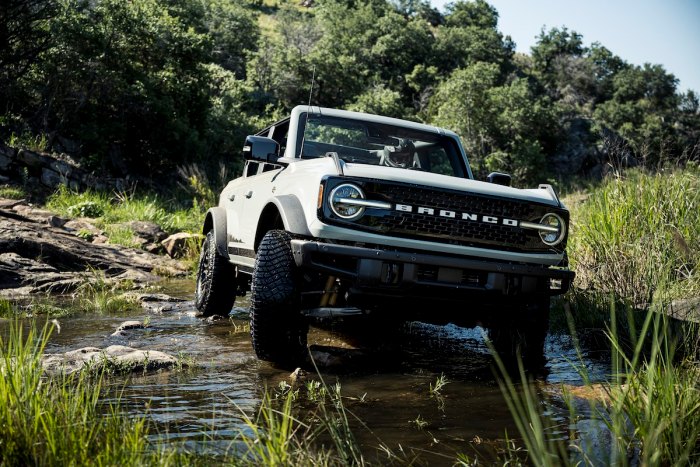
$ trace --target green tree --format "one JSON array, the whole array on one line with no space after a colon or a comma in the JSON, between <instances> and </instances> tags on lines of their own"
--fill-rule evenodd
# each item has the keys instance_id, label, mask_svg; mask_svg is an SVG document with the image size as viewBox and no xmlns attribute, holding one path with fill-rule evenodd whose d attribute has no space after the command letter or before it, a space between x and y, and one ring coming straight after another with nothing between
<instances>
[{"instance_id":1,"label":"green tree","mask_svg":"<svg viewBox=\"0 0 700 467\"><path fill-rule=\"evenodd\" d=\"M445 22L448 27L475 27L483 29L496 29L498 22L498 13L496 9L484 0L477 0L471 1L459 0L459 1L449 4L447 8L447 13Z\"/></svg>"},{"instance_id":2,"label":"green tree","mask_svg":"<svg viewBox=\"0 0 700 467\"><path fill-rule=\"evenodd\" d=\"M550 72L555 60L559 57L564 56L582 57L587 49L584 47L582 35L574 31L570 31L565 27L560 28L553 28L546 32L543 27L538 37L536 45L531 48L531 53L536 69L544 74Z\"/></svg>"},{"instance_id":3,"label":"green tree","mask_svg":"<svg viewBox=\"0 0 700 467\"><path fill-rule=\"evenodd\" d=\"M451 129L461 136L473 169L483 175L485 159L492 151L495 143L492 131L493 125L493 113L491 107L489 90L496 87L500 72L498 66L492 63L478 62L468 67L457 70L439 85L430 103L430 114L434 117L430 120L435 124Z\"/></svg>"},{"instance_id":4,"label":"green tree","mask_svg":"<svg viewBox=\"0 0 700 467\"><path fill-rule=\"evenodd\" d=\"M212 43L211 57L215 63L235 73L236 77L241 79L245 78L247 58L247 53L256 50L259 37L259 29L254 15L238 3L227 0L207 0L203 21L203 32L207 34Z\"/></svg>"},{"instance_id":5,"label":"green tree","mask_svg":"<svg viewBox=\"0 0 700 467\"><path fill-rule=\"evenodd\" d=\"M532 183L542 179L545 174L547 150L549 143L548 133L552 132L555 124L555 114L547 97L535 95L525 78L516 78L504 84L499 83L500 70L497 64L478 62L466 68L457 70L439 86L431 102L431 112L434 116L433 123L455 130L462 138L473 169L479 177L484 177L488 171L498 170L511 173L517 183Z\"/></svg>"},{"instance_id":6,"label":"green tree","mask_svg":"<svg viewBox=\"0 0 700 467\"><path fill-rule=\"evenodd\" d=\"M348 105L348 110L358 111L399 118L405 118L408 113L407 109L403 106L401 97L398 92L387 89L384 85L379 84L372 87L364 93L358 96L354 102Z\"/></svg>"},{"instance_id":7,"label":"green tree","mask_svg":"<svg viewBox=\"0 0 700 467\"><path fill-rule=\"evenodd\" d=\"M59 10L57 0L4 0L0 13L0 116L4 116L2 126L7 126L5 132L13 132L16 128L11 128L14 118L29 112L32 104L25 82L25 75L30 72L32 67L53 44L53 35L51 29L51 20L57 15Z\"/></svg>"},{"instance_id":8,"label":"green tree","mask_svg":"<svg viewBox=\"0 0 700 467\"><path fill-rule=\"evenodd\" d=\"M680 96L680 103L674 127L678 135L678 144L680 148L680 152L679 156L681 160L689 160L700 161L700 100L694 91L690 90Z\"/></svg>"},{"instance_id":9,"label":"green tree","mask_svg":"<svg viewBox=\"0 0 700 467\"><path fill-rule=\"evenodd\" d=\"M545 146L549 144L551 136L555 131L555 113L548 99L543 96L536 96L525 79L517 78L505 85L490 89L488 98L493 124L492 132L495 146L491 153L486 157L485 164L488 171L498 171L510 173L518 183L539 183L547 174Z\"/></svg>"},{"instance_id":10,"label":"green tree","mask_svg":"<svg viewBox=\"0 0 700 467\"><path fill-rule=\"evenodd\" d=\"M307 102L314 69L310 56L322 35L322 31L314 17L285 4L275 15L278 26L275 33L262 36L256 52L251 54L247 69L247 79L258 94L254 107L262 111L268 105L289 109L295 105Z\"/></svg>"},{"instance_id":11,"label":"green tree","mask_svg":"<svg viewBox=\"0 0 700 467\"><path fill-rule=\"evenodd\" d=\"M42 55L42 59L33 65L26 84L31 91L35 109L33 127L52 134L68 136L81 142L84 155L95 155L119 170L130 168L148 170L194 157L200 149L208 101L206 89L207 72L200 64L207 61L208 41L204 35L197 33L180 18L174 17L157 0L135 0L131 2L108 0L97 2L71 0L66 2L60 14L52 19L51 27L55 34L55 44Z\"/></svg>"},{"instance_id":12,"label":"green tree","mask_svg":"<svg viewBox=\"0 0 700 467\"><path fill-rule=\"evenodd\" d=\"M611 99L600 104L594 112L597 131L612 133L627 143L636 157L650 165L655 165L661 161L675 158L682 149L678 147L674 125L681 98L676 93L677 80L673 75L666 72L662 66L646 64L642 67L634 66L628 67L618 72L613 79L613 95Z\"/></svg>"},{"instance_id":13,"label":"green tree","mask_svg":"<svg viewBox=\"0 0 700 467\"><path fill-rule=\"evenodd\" d=\"M447 75L457 68L463 68L477 62L487 62L498 63L504 72L512 57L515 45L509 37L504 38L502 34L497 30L498 14L494 8L483 0L469 1L461 0L448 6L448 11L445 17L445 26L438 29L436 33L436 42L433 54L434 58L433 64L438 67L443 74Z\"/></svg>"},{"instance_id":14,"label":"green tree","mask_svg":"<svg viewBox=\"0 0 700 467\"><path fill-rule=\"evenodd\" d=\"M372 84L375 72L372 68L371 48L381 34L376 26L381 16L391 10L386 2L353 2L352 6L336 0L326 0L321 3L316 13L317 23L323 34L310 54L310 61L316 69L317 84L315 98L318 102L331 106L342 106L364 92Z\"/></svg>"},{"instance_id":15,"label":"green tree","mask_svg":"<svg viewBox=\"0 0 700 467\"><path fill-rule=\"evenodd\" d=\"M612 98L613 90L613 80L616 74L622 70L629 67L629 65L609 50L598 43L591 44L591 46L585 59L592 64L594 70L596 81L596 103L608 100Z\"/></svg>"},{"instance_id":16,"label":"green tree","mask_svg":"<svg viewBox=\"0 0 700 467\"><path fill-rule=\"evenodd\" d=\"M52 140L58 136L71 138L79 145L86 164L126 172L153 173L179 163L195 160L230 147L221 137L248 128L248 118L240 105L250 102L250 90L237 80L245 76L245 55L257 45L258 29L254 15L238 3L221 0L131 0L71 0L39 2L28 0L12 0L7 10L3 7L0 19L0 34L9 41L0 45L0 79L12 85L2 87L6 114L18 119L34 131L48 134ZM226 132L225 124L235 125Z\"/></svg>"},{"instance_id":17,"label":"green tree","mask_svg":"<svg viewBox=\"0 0 700 467\"><path fill-rule=\"evenodd\" d=\"M269 122L262 122L248 115L251 108L255 107L253 90L246 81L237 79L234 73L216 64L212 63L205 66L209 76L208 87L210 105L207 114L206 129L204 134L206 143L206 153L214 160L220 160L228 163L238 169L242 161L231 156L239 153L244 137Z\"/></svg>"},{"instance_id":18,"label":"green tree","mask_svg":"<svg viewBox=\"0 0 700 467\"><path fill-rule=\"evenodd\" d=\"M397 12L403 15L407 18L419 18L429 23L431 26L436 27L444 22L444 18L437 8L432 7L428 0L390 0L390 2L395 8Z\"/></svg>"}]
</instances>

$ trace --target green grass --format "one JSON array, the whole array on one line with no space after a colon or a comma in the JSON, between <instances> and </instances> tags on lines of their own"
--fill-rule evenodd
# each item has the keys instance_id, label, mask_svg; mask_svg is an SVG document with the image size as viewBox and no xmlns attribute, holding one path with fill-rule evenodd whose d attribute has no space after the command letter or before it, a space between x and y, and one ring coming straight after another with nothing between
<instances>
[{"instance_id":1,"label":"green grass","mask_svg":"<svg viewBox=\"0 0 700 467\"><path fill-rule=\"evenodd\" d=\"M5 298L0 298L0 318L10 319L43 316L54 318L62 317L74 313L69 307L61 306L57 306L53 300L46 296L36 296L31 298L31 302L23 306Z\"/></svg>"},{"instance_id":2,"label":"green grass","mask_svg":"<svg viewBox=\"0 0 700 467\"><path fill-rule=\"evenodd\" d=\"M99 227L107 225L133 221L148 221L156 223L167 232L186 231L195 232L201 230L201 222L202 208L178 208L179 203L172 200L167 200L155 195L139 195L132 192L126 192L111 194L89 190L82 192L76 192L62 186L49 197L46 204L47 209L52 210L69 217L78 217L82 215L95 218Z\"/></svg>"},{"instance_id":3,"label":"green grass","mask_svg":"<svg viewBox=\"0 0 700 467\"><path fill-rule=\"evenodd\" d=\"M51 332L49 325L38 331L32 324L26 332L19 321L13 321L6 336L0 336L0 450L3 465L132 465L177 463L177 456L174 452L160 451L150 447L147 438L147 425L144 418L124 415L116 404L107 405L100 401L102 378L89 378L84 374L46 378L42 370L41 357Z\"/></svg>"},{"instance_id":4,"label":"green grass","mask_svg":"<svg viewBox=\"0 0 700 467\"><path fill-rule=\"evenodd\" d=\"M94 219L94 224L99 228L104 230L111 243L132 247L137 247L132 230L123 224L132 221L146 221L158 224L166 233L185 232L199 232L208 204L194 200L191 207L181 207L187 203L166 199L156 195L141 195L130 192L111 194L89 190L82 192L76 192L62 186L47 199L46 208L66 217L88 217Z\"/></svg>"},{"instance_id":5,"label":"green grass","mask_svg":"<svg viewBox=\"0 0 700 467\"><path fill-rule=\"evenodd\" d=\"M130 283L114 283L109 281L106 277L103 271L93 269L86 273L85 279L73 294L73 310L78 311L97 313L112 313L126 310L139 307L135 300L124 295L124 292L130 288Z\"/></svg>"},{"instance_id":6,"label":"green grass","mask_svg":"<svg viewBox=\"0 0 700 467\"><path fill-rule=\"evenodd\" d=\"M0 198L10 199L15 200L19 200L27 198L27 193L25 189L21 187L13 185L2 185L0 188Z\"/></svg>"},{"instance_id":7,"label":"green grass","mask_svg":"<svg viewBox=\"0 0 700 467\"><path fill-rule=\"evenodd\" d=\"M668 319L664 315L650 311L640 329L633 329L631 334L638 337L631 351L616 338L617 330L612 328L609 335L613 350L613 383L606 387L611 404L606 409L608 427L618 435L618 457L622 456L632 448L636 450L642 465L697 465L700 461L700 365L691 359L679 359L677 352L679 340L685 338L670 328ZM696 326L689 332L698 332Z\"/></svg>"},{"instance_id":8,"label":"green grass","mask_svg":"<svg viewBox=\"0 0 700 467\"><path fill-rule=\"evenodd\" d=\"M28 131L26 131L19 134L12 132L7 142L8 146L15 148L27 149L34 151L42 152L47 150L49 146L49 139L46 133L40 133L35 135Z\"/></svg>"},{"instance_id":9,"label":"green grass","mask_svg":"<svg viewBox=\"0 0 700 467\"><path fill-rule=\"evenodd\" d=\"M328 387L322 380L306 383L306 398L302 397L299 390L283 383L276 391L267 391L254 419L242 412L247 429L242 430L236 441L241 443L247 448L239 459L232 459L234 464L253 465L306 465L315 466L338 465L365 465L366 462L355 439L350 423L351 414L344 405L339 384Z\"/></svg>"},{"instance_id":10,"label":"green grass","mask_svg":"<svg viewBox=\"0 0 700 467\"><path fill-rule=\"evenodd\" d=\"M0 318L12 318L16 316L20 313L17 308L17 307L13 305L10 301L4 298L0 298Z\"/></svg>"},{"instance_id":11,"label":"green grass","mask_svg":"<svg viewBox=\"0 0 700 467\"><path fill-rule=\"evenodd\" d=\"M69 375L45 375L42 366L42 357L53 328L50 322L39 331L33 321L29 323L14 319L0 337L0 465L185 465L317 465L364 465L365 461L354 438L349 422L349 413L343 403L339 385L328 387L323 383L314 389L317 398L300 398L300 392L287 385L276 391L266 391L255 417L243 416L246 424L226 454L192 453L176 442L160 446L152 444L147 438L156 428L144 417L125 414L118 398L109 404L102 401L110 368L106 367L102 372L86 371Z\"/></svg>"},{"instance_id":12,"label":"green grass","mask_svg":"<svg viewBox=\"0 0 700 467\"><path fill-rule=\"evenodd\" d=\"M698 363L700 335L697 325L673 321L663 313L673 299L700 297L700 282L697 269L700 259L700 171L695 165L684 169L650 173L639 170L626 171L620 178L609 178L587 192L571 194L565 201L570 207L572 222L569 252L571 263L577 274L576 288L569 292L565 306L553 316L566 315L572 333L577 341L593 337L611 352L612 373L608 382L593 386L582 362L577 367L591 395L602 389L604 396L591 401L586 414L564 393L569 416L569 435L546 414L554 407L537 389L520 366L520 379L516 385L499 359L501 389L518 428L522 449L511 448L504 456L503 463L524 463L543 466L568 465L700 465L700 367ZM575 430L580 419L592 423L596 436L609 434L609 442L597 446L589 440L591 435Z\"/></svg>"},{"instance_id":13,"label":"green grass","mask_svg":"<svg viewBox=\"0 0 700 467\"><path fill-rule=\"evenodd\" d=\"M626 338L620 338L614 305L611 312L613 325L606 334L612 350L612 374L610 380L599 385L605 395L602 399L590 401L590 415L583 414L570 399L566 399L570 416L569 439L563 438L561 430L546 413L548 404L520 367L520 384L514 384L502 362L497 358L501 376L501 389L518 428L525 450L511 456L534 465L548 466L585 464L650 465L698 465L700 461L700 367L694 357L699 350L678 354L678 344L689 337L669 326L669 319L664 315L649 309L639 329L629 320L631 328L623 333ZM610 434L609 446L601 445L595 450L581 441L580 434L574 428L581 418L592 420ZM579 370L592 395L597 387L591 383L584 365L580 365ZM692 334L697 342L698 326L688 326L687 332ZM631 346L627 336L632 336Z\"/></svg>"},{"instance_id":14,"label":"green grass","mask_svg":"<svg viewBox=\"0 0 700 467\"><path fill-rule=\"evenodd\" d=\"M431 396L440 396L443 388L450 382L444 374L442 374L436 378L435 384L431 383L429 387L429 392Z\"/></svg>"},{"instance_id":15,"label":"green grass","mask_svg":"<svg viewBox=\"0 0 700 467\"><path fill-rule=\"evenodd\" d=\"M572 220L569 253L571 264L577 274L576 285L584 289L614 294L638 308L645 308L656 302L665 303L676 298L700 296L700 276L697 269L700 262L700 169L692 166L683 170L664 171L652 174L639 170L627 171L622 178L609 178L592 191L569 196L565 201L570 207Z\"/></svg>"}]
</instances>

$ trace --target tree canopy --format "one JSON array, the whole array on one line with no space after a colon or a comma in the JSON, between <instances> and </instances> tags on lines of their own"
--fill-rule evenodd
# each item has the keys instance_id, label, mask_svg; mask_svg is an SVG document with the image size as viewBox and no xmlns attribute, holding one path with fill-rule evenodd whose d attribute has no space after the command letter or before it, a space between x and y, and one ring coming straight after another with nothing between
<instances>
[{"instance_id":1,"label":"tree canopy","mask_svg":"<svg viewBox=\"0 0 700 467\"><path fill-rule=\"evenodd\" d=\"M512 39L498 29L498 11L484 0L456 0L442 15L425 0L316 0L311 8L278 0L8 0L0 13L0 133L5 141L43 135L49 149L74 153L86 166L118 173L134 172L153 176L183 163L234 160L246 134L289 112L292 106L309 101L310 91L313 104L376 113L448 127L462 137L478 177L492 170L512 172L517 183L537 183L549 178L589 174L607 163L646 164L679 163L699 157L700 116L697 93L679 91L677 79L658 64L632 65L597 43L586 45L582 35L565 27L543 30L529 54L517 54Z\"/></svg>"}]
</instances>

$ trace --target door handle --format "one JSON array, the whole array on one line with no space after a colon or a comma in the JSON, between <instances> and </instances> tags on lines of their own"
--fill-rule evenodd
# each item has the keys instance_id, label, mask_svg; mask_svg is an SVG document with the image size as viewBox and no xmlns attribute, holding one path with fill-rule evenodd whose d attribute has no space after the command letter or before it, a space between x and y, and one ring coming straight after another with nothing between
<instances>
[{"instance_id":1,"label":"door handle","mask_svg":"<svg viewBox=\"0 0 700 467\"><path fill-rule=\"evenodd\" d=\"M253 196L253 191L251 190L252 191L248 191L245 195L246 198L249 199Z\"/></svg>"}]
</instances>

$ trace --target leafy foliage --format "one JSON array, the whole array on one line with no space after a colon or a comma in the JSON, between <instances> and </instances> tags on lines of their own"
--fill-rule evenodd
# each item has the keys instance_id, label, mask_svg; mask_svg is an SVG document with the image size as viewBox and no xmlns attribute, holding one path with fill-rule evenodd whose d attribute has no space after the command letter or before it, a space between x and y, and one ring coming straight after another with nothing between
<instances>
[{"instance_id":1,"label":"leafy foliage","mask_svg":"<svg viewBox=\"0 0 700 467\"><path fill-rule=\"evenodd\" d=\"M287 2L205 0L63 1L9 0L0 17L0 79L0 94L5 105L0 111L0 135L5 139L42 140L42 146L75 152L86 166L119 174L133 172L154 176L197 162L214 171L222 157L233 170L241 163L229 158L238 151L245 135L288 113L293 106L304 102L376 113L445 126L458 132L464 139L478 175L494 170L513 172L516 183L531 183L554 177L600 173L609 161L651 166L699 159L700 109L695 91L679 92L677 79L659 65L632 66L597 42L587 46L582 35L566 28L543 29L530 55L515 54L513 40L498 29L498 11L484 0L458 0L441 13L422 0L317 0L310 9Z\"/></svg>"}]
</instances>

